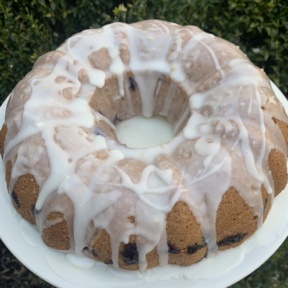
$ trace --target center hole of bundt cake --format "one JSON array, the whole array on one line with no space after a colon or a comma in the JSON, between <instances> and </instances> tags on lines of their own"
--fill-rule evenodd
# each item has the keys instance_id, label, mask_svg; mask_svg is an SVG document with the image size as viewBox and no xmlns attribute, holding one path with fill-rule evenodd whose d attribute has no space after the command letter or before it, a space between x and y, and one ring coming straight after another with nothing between
<instances>
[{"instance_id":1,"label":"center hole of bundt cake","mask_svg":"<svg viewBox=\"0 0 288 288\"><path fill-rule=\"evenodd\" d=\"M135 116L131 118L123 121L119 123L116 127L117 135L119 142L131 148L146 148L161 145L166 143L170 141L174 137L173 128L172 124L167 121L163 116L154 116L149 118L142 116Z\"/></svg>"},{"instance_id":2,"label":"center hole of bundt cake","mask_svg":"<svg viewBox=\"0 0 288 288\"><path fill-rule=\"evenodd\" d=\"M91 106L102 115L102 121L99 121L98 128L110 137L131 148L144 148L156 146L164 144L168 142L181 132L186 125L190 116L189 99L181 85L172 80L170 76L159 72L150 70L137 72L125 71L123 78L115 75L106 78L104 87L96 90L90 102ZM110 122L105 124L105 119Z\"/></svg>"}]
</instances>

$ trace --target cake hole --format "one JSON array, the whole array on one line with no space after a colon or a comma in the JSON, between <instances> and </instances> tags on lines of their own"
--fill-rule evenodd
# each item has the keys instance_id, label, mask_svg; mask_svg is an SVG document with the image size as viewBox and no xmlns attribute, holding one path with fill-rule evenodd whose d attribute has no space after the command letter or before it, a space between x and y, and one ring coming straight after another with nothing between
<instances>
[{"instance_id":1,"label":"cake hole","mask_svg":"<svg viewBox=\"0 0 288 288\"><path fill-rule=\"evenodd\" d=\"M125 120L121 122L116 125L117 136L120 143L130 148L146 148L165 144L172 140L174 136L173 129L172 125L162 116L156 116L148 118L141 116L136 116L129 119Z\"/></svg>"},{"instance_id":2,"label":"cake hole","mask_svg":"<svg viewBox=\"0 0 288 288\"><path fill-rule=\"evenodd\" d=\"M187 124L191 114L189 102L189 96L184 88L179 83L174 81L168 74L163 74L158 71L147 70L141 71L125 71L120 79L123 85L119 85L119 80L117 76L113 75L106 79L105 85L102 89L97 89L89 101L91 108L95 110L97 117L95 124L101 131L95 129L95 134L110 138L131 148L145 148L158 146L167 143L181 132ZM205 114L213 113L213 107L207 107ZM101 121L106 123L100 125ZM101 119L99 120L99 114Z\"/></svg>"}]
</instances>

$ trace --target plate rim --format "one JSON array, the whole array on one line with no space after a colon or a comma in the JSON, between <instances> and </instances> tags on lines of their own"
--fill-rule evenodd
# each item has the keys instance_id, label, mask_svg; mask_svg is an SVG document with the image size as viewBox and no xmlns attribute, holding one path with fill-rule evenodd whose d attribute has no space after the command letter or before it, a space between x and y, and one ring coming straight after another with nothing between
<instances>
[{"instance_id":1,"label":"plate rim","mask_svg":"<svg viewBox=\"0 0 288 288\"><path fill-rule=\"evenodd\" d=\"M0 194L0 200L4 200L4 202L0 201L0 238L4 244L18 260L36 275L52 285L56 287L74 288L79 287L79 284L72 283L68 279L64 279L52 271L49 266L43 269L43 267L48 265L42 251L37 251L40 247L32 247L25 243L21 246L17 246L18 240L21 239L20 223L17 229L12 220L7 230L5 226L9 223L9 213L7 209L14 209L7 193L6 194L1 191ZM259 257L259 253L253 250L244 256L244 258L250 257L252 260L255 256L254 253L258 254L257 259L259 261L254 261L252 265L243 265L241 272L237 272L237 277L232 277L230 272L235 270L239 265L231 269L228 274L214 278L211 285L203 283L199 287L226 287L234 284L252 273L258 268L275 253L285 240L288 235L288 221L281 227L282 233L276 235L272 247L270 245L268 249L264 248ZM288 111L288 103L285 97L278 87L272 82L271 83L272 87L277 97L284 107L286 112ZM0 125L3 125L6 106L10 95L9 95L2 104L0 108ZM275 201L282 202L280 201L285 195L288 201L288 185L276 198ZM153 288L153 284L144 281L135 285L138 287ZM195 281L190 279L190 288L198 287L199 282L199 278ZM111 287L109 286L103 286L102 282L100 286L96 285L81 286L85 288ZM4 178L4 166L1 158L0 177ZM157 280L157 287L159 287L159 281L166 282L164 287L167 288L167 280ZM263 225L264 226L269 218L270 212L267 218ZM32 253L33 257L29 257L28 253ZM27 251L24 249L20 249L26 246ZM14 238L15 236L15 241L9 241ZM171 284L174 281L168 280ZM253 239L254 235L249 238ZM22 217L18 216L19 220ZM254 233L256 234L259 230ZM7 208L7 203L9 203ZM6 223L3 219L7 221ZM237 249L237 247L232 249Z\"/></svg>"}]
</instances>

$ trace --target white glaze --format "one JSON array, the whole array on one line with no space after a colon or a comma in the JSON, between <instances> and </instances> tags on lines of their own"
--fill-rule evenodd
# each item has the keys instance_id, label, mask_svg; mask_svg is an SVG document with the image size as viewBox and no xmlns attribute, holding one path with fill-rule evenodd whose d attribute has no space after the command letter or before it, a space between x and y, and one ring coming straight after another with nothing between
<instances>
[{"instance_id":1,"label":"white glaze","mask_svg":"<svg viewBox=\"0 0 288 288\"><path fill-rule=\"evenodd\" d=\"M157 246L161 266L167 264L166 216L179 199L187 203L201 227L210 252L217 250L215 227L217 209L224 193L229 187L234 186L246 202L253 208L261 226L263 206L260 190L262 183L269 193L273 193L273 184L265 169L266 157L274 146L286 155L286 147L282 137L275 144L267 143L264 116L261 106L270 101L264 92L260 94L260 87L272 90L268 80L240 53L227 62L226 57L221 57L223 42L193 27L182 27L159 21L152 22L141 31L141 23L133 26L122 24L112 24L97 30L88 30L71 37L56 51L62 55L51 69L51 73L32 75L25 80L29 87L23 93L29 93L21 117L11 118L15 103L14 98L19 97L19 90L12 92L12 103L7 108L6 123L9 132L11 127L18 127L17 135L8 134L5 146L4 159L14 161L10 191L19 176L29 173L33 174L40 187L40 194L35 208L40 211L52 193L67 194L74 204L74 216L72 248L78 254L87 246L87 228L92 219L95 226L106 230L111 238L113 266L118 267L118 249L121 242L128 243L130 235L136 235L140 269L146 269L146 254ZM129 90L124 75L125 70L132 72L140 95L143 116L152 117L155 106L155 98L158 94L161 76L168 75L173 80L160 114L165 117L171 111L176 84L186 92L189 104L173 125L176 136L170 142L163 145L144 149L131 149L119 144L100 131L97 123L102 120L115 132L115 126L98 111L93 111L88 102L93 94L103 88L110 75L117 75L119 89L113 99L126 97L128 112L133 114L135 110ZM249 192L245 191L237 177L232 178L232 167L238 159L235 155L236 150L240 150L250 178L247 182ZM140 160L146 165L138 181L132 181L131 176L119 167L120 161L131 158ZM89 58L92 52L107 48L111 64L103 70L93 67ZM191 153L182 154L190 161L175 160L174 154L184 140L192 142ZM257 140L260 146L258 150L252 149L249 136L249 124L261 132ZM177 162L174 169L162 169L157 157L162 154ZM36 135L43 139L45 149L37 142L31 153L30 142L23 140ZM124 42L129 52L129 63L123 63L119 49ZM247 86L253 90L245 112L241 110L247 103L242 92ZM39 158L46 158L50 168L38 169ZM44 216L40 213L36 220L40 232L44 229L42 221ZM200 88L218 75L219 79L205 90ZM172 173L181 164L180 180ZM134 215L137 225L133 225L125 220ZM226 43L228 51L235 53L235 47ZM84 70L88 80L81 80L80 75ZM198 79L204 65L207 73ZM94 156L103 151L105 158ZM185 124L185 119L190 115L189 121ZM213 189L213 198L208 192ZM184 130L178 131L184 123ZM247 113L247 118L240 114ZM256 190L250 193L251 187Z\"/></svg>"},{"instance_id":2,"label":"white glaze","mask_svg":"<svg viewBox=\"0 0 288 288\"><path fill-rule=\"evenodd\" d=\"M206 281L204 287L214 287L217 283L219 287L223 287L219 278L223 277L225 279L231 277L229 284L250 272L255 269L255 261L259 266L262 262L256 262L261 258L265 259L275 251L272 249L268 256L266 254L275 244L281 238L284 240L287 234L287 216L285 203L288 199L288 188L275 200L275 204L272 209L263 227L244 243L240 246L228 251L224 251L202 261L190 267L178 267L173 265L147 270L143 272L108 268L106 265L96 262L92 268L83 265L83 259L73 257L73 261L70 261L71 254L67 257L65 253L54 252L46 248L39 235L33 227L25 221L20 219L19 215L8 216L8 219L19 226L16 229L20 231L22 238L21 247L27 248L34 247L34 253L43 255L47 267L45 271L51 269L55 275L72 283L80 286L87 287L82 283L86 281L88 287L127 287L128 283L132 287L145 283L145 288L152 285L164 287L173 279L177 279L179 284L180 279L187 279L187 287L193 287L197 281L201 279L212 280L214 284L208 285ZM3 178L3 190L5 190L5 183ZM163 284L161 281L165 280L169 282Z\"/></svg>"}]
</instances>

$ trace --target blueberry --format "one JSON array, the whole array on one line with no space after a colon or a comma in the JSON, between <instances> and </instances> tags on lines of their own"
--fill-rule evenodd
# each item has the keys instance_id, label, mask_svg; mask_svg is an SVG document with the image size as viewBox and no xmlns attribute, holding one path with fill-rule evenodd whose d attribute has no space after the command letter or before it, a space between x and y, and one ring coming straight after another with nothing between
<instances>
[{"instance_id":1,"label":"blueberry","mask_svg":"<svg viewBox=\"0 0 288 288\"><path fill-rule=\"evenodd\" d=\"M180 252L181 250L174 245L170 243L168 243L168 252L172 254L180 254Z\"/></svg>"},{"instance_id":2,"label":"blueberry","mask_svg":"<svg viewBox=\"0 0 288 288\"><path fill-rule=\"evenodd\" d=\"M108 261L107 259L104 263L107 265L112 265L113 263L113 262L110 258Z\"/></svg>"},{"instance_id":3,"label":"blueberry","mask_svg":"<svg viewBox=\"0 0 288 288\"><path fill-rule=\"evenodd\" d=\"M98 255L96 251L94 250L96 249L93 249L89 252L91 252L93 256L98 257Z\"/></svg>"},{"instance_id":4,"label":"blueberry","mask_svg":"<svg viewBox=\"0 0 288 288\"><path fill-rule=\"evenodd\" d=\"M15 192L13 190L11 194L11 195L13 202L17 208L20 208L20 203L18 198Z\"/></svg>"},{"instance_id":5,"label":"blueberry","mask_svg":"<svg viewBox=\"0 0 288 288\"><path fill-rule=\"evenodd\" d=\"M137 84L134 78L130 77L128 78L129 84L129 90L134 91L136 90L137 86Z\"/></svg>"},{"instance_id":6,"label":"blueberry","mask_svg":"<svg viewBox=\"0 0 288 288\"><path fill-rule=\"evenodd\" d=\"M139 261L139 257L137 248L136 244L128 243L129 244L125 244L124 249L121 254L122 254L124 262L128 265L137 264L138 264Z\"/></svg>"},{"instance_id":7,"label":"blueberry","mask_svg":"<svg viewBox=\"0 0 288 288\"><path fill-rule=\"evenodd\" d=\"M195 253L200 249L206 246L204 245L206 244L197 244L197 243L193 245L187 247L187 253L189 254L193 254Z\"/></svg>"},{"instance_id":8,"label":"blueberry","mask_svg":"<svg viewBox=\"0 0 288 288\"><path fill-rule=\"evenodd\" d=\"M217 244L219 247L228 245L232 245L239 242L245 237L246 237L247 233L243 233L243 234L238 233L238 234L230 236L227 237L222 240L220 240Z\"/></svg>"}]
</instances>

